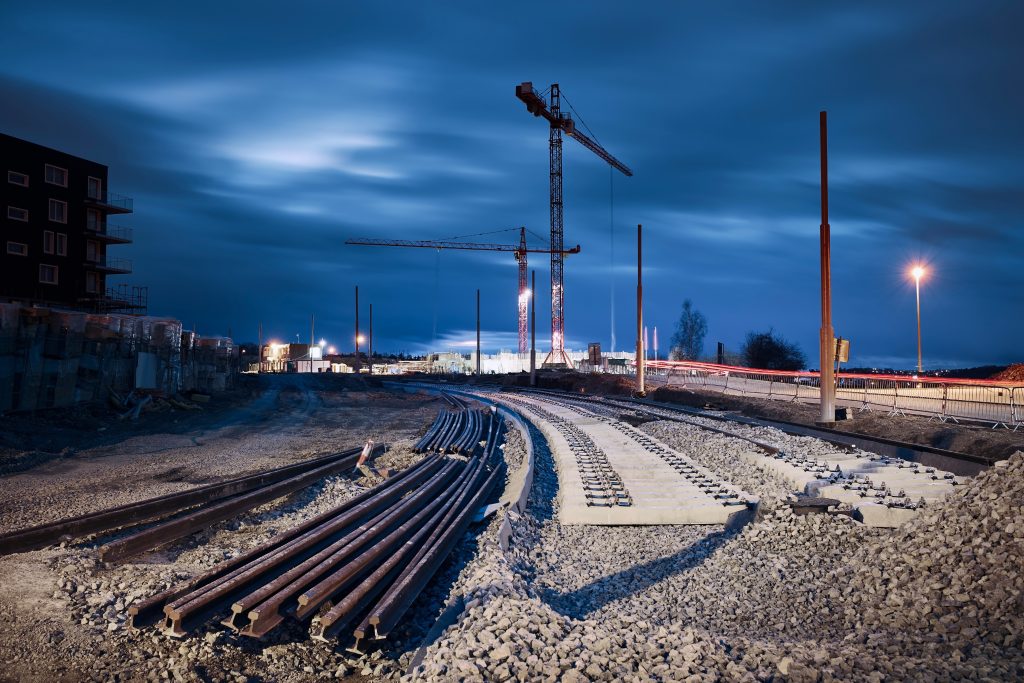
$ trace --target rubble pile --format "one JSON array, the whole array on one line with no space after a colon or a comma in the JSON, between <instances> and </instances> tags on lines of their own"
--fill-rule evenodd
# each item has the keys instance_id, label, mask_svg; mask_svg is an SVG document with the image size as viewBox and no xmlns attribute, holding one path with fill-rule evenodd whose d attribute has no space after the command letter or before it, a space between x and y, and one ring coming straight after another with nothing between
<instances>
[{"instance_id":1,"label":"rubble pile","mask_svg":"<svg viewBox=\"0 0 1024 683\"><path fill-rule=\"evenodd\" d=\"M891 537L861 549L844 570L836 573L834 586L842 586L845 620L851 628L895 631L916 630L926 631L929 639L964 645L983 640L1007 646L1021 647L1024 642L1024 582L1021 577L1024 560L1024 452L1019 452L977 476L973 481L895 532Z\"/></svg>"}]
</instances>

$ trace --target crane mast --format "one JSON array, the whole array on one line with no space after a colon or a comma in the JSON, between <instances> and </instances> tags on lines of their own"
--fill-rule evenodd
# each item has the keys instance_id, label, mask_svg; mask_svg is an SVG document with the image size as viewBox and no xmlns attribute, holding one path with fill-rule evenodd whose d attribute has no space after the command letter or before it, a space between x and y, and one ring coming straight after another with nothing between
<instances>
[{"instance_id":1,"label":"crane mast","mask_svg":"<svg viewBox=\"0 0 1024 683\"><path fill-rule=\"evenodd\" d=\"M550 227L551 259L551 350L542 365L549 367L572 367L572 363L565 351L563 252L564 232L563 181L562 162L562 135L563 131L624 175L633 176L632 171L594 140L577 130L571 117L561 112L561 97L559 84L552 84L549 95L550 104L534 91L532 82L524 82L516 87L516 96L526 104L527 110L535 116L545 118L549 124Z\"/></svg>"},{"instance_id":2,"label":"crane mast","mask_svg":"<svg viewBox=\"0 0 1024 683\"><path fill-rule=\"evenodd\" d=\"M399 247L512 252L518 264L518 297L517 301L519 353L524 354L528 352L527 332L527 313L530 294L527 284L528 253L550 253L554 256L554 246L548 249L531 248L526 244L526 227L521 227L519 244L503 244L468 242L445 240L418 240L363 238L348 239L345 243L351 245ZM561 241L558 247L560 251L559 256L580 253L580 245L564 251Z\"/></svg>"},{"instance_id":3,"label":"crane mast","mask_svg":"<svg viewBox=\"0 0 1024 683\"><path fill-rule=\"evenodd\" d=\"M564 348L564 293L563 260L560 252L564 238L564 213L562 187L562 126L551 125L549 136L550 212L550 237L552 248L550 268L551 300L552 311L551 318L551 350L542 365L554 367L572 367L572 363L566 354ZM555 120L561 120L560 105L560 95L558 84L554 84L551 89L551 111Z\"/></svg>"}]
</instances>

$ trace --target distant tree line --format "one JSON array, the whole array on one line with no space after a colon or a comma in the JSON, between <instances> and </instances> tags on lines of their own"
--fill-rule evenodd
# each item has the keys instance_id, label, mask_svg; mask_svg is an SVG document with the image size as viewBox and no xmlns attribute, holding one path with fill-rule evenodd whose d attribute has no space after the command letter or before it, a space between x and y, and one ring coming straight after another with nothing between
<instances>
[{"instance_id":1,"label":"distant tree line","mask_svg":"<svg viewBox=\"0 0 1024 683\"><path fill-rule=\"evenodd\" d=\"M738 361L747 367L776 370L800 370L806 367L807 359L799 345L784 338L771 329L765 332L749 331L740 350ZM702 360L705 340L708 328L706 317L695 307L690 299L685 299L683 303L681 313L671 338L669 360Z\"/></svg>"}]
</instances>

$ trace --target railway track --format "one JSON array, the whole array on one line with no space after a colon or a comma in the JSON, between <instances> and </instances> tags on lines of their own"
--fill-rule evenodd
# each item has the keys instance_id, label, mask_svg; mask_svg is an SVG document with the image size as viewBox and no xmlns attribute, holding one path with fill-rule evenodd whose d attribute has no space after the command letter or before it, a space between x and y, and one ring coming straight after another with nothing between
<instances>
[{"instance_id":1,"label":"railway track","mask_svg":"<svg viewBox=\"0 0 1024 683\"><path fill-rule=\"evenodd\" d=\"M0 535L0 555L37 549L65 541L166 518L189 509L197 508L192 524L176 521L157 528L161 531L148 530L132 542L120 542L110 547L104 559L110 561L120 560L149 548L180 537L204 525L227 518L243 510L296 490L316 479L354 468L363 448L354 448L329 455L172 494L60 520Z\"/></svg>"},{"instance_id":2,"label":"railway track","mask_svg":"<svg viewBox=\"0 0 1024 683\"><path fill-rule=\"evenodd\" d=\"M902 490L892 490L881 480L884 476L875 469L883 468L907 471L915 479L936 481L941 480L952 486L960 485L953 473L938 471L936 467L882 452L865 453L859 444L844 443L833 438L821 439L853 456L859 462L853 470L844 472L839 466L826 460L789 451L732 429L708 425L707 420L713 419L723 423L736 423L746 427L782 427L765 421L708 414L691 409L616 397L585 397L553 391L532 389L515 392L538 396L544 400L577 412L586 411L609 418L627 421L633 418L673 421L740 440L757 448L767 457L780 461L814 479L819 486L836 485L891 508L916 509L925 505L926 501L910 499ZM822 437L807 430L782 430L800 436Z\"/></svg>"},{"instance_id":3,"label":"railway track","mask_svg":"<svg viewBox=\"0 0 1024 683\"><path fill-rule=\"evenodd\" d=\"M157 624L165 634L181 638L200 625L215 620L245 636L260 638L289 620L309 624L314 639L335 640L351 626L357 652L370 640L386 638L443 563L506 472L498 447L504 440L504 422L492 411L473 410L463 398L447 397L452 410L442 410L420 444L425 455L418 462L354 498L274 538L260 546L128 608L133 628Z\"/></svg>"}]
</instances>

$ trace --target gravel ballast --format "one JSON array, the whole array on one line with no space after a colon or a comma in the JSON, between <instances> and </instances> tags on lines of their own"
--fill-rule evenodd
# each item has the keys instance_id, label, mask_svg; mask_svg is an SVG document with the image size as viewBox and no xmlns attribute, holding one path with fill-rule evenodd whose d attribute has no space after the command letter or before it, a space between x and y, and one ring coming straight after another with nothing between
<instances>
[{"instance_id":1,"label":"gravel ballast","mask_svg":"<svg viewBox=\"0 0 1024 683\"><path fill-rule=\"evenodd\" d=\"M725 532L719 527L562 527L555 522L557 478L551 456L538 430L531 428L537 467L527 516L511 515L513 533L507 554L495 548L473 561L475 581L458 621L445 631L410 678L430 680L870 680L1016 679L1024 676L1019 568L1022 564L1024 453L972 481L898 530L869 529L844 516L796 515L783 503L792 486L733 455L747 444L684 425L655 423L643 427L736 484L763 496L760 517L739 532ZM832 449L831 445L812 439L785 436L785 448Z\"/></svg>"}]
</instances>

